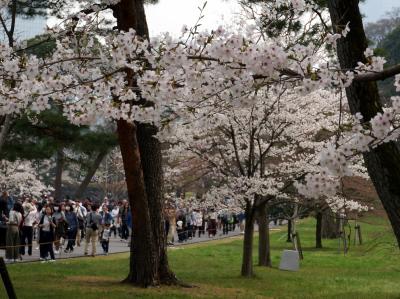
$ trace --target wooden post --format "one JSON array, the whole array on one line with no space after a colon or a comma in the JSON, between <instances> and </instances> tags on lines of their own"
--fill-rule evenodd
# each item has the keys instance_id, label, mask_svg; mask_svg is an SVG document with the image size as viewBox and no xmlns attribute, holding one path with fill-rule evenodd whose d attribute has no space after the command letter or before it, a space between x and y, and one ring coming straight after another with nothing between
<instances>
[{"instance_id":1,"label":"wooden post","mask_svg":"<svg viewBox=\"0 0 400 299\"><path fill-rule=\"evenodd\" d=\"M303 260L304 258L303 254L302 249L299 233L300 232L296 232L296 237L297 251L298 249L300 259Z\"/></svg>"},{"instance_id":2,"label":"wooden post","mask_svg":"<svg viewBox=\"0 0 400 299\"><path fill-rule=\"evenodd\" d=\"M301 245L300 237L298 232L294 232L296 233L292 234L292 240L294 248L294 249L298 251L299 257L302 261L304 258Z\"/></svg>"},{"instance_id":3,"label":"wooden post","mask_svg":"<svg viewBox=\"0 0 400 299\"><path fill-rule=\"evenodd\" d=\"M362 245L362 240L361 229L360 225L357 224L355 227L355 243L357 238L359 245Z\"/></svg>"},{"instance_id":4,"label":"wooden post","mask_svg":"<svg viewBox=\"0 0 400 299\"><path fill-rule=\"evenodd\" d=\"M15 292L9 275L7 269L6 265L3 258L1 256L0 259L0 273L9 299L15 299L17 298Z\"/></svg>"},{"instance_id":5,"label":"wooden post","mask_svg":"<svg viewBox=\"0 0 400 299\"><path fill-rule=\"evenodd\" d=\"M343 251L344 255L346 255L348 250L348 243L346 234L346 230L344 226L343 227L342 231L343 247Z\"/></svg>"},{"instance_id":6,"label":"wooden post","mask_svg":"<svg viewBox=\"0 0 400 299\"><path fill-rule=\"evenodd\" d=\"M354 224L355 231L354 238L354 245L357 245L358 237L358 230L357 226L358 228L357 219L356 217Z\"/></svg>"}]
</instances>

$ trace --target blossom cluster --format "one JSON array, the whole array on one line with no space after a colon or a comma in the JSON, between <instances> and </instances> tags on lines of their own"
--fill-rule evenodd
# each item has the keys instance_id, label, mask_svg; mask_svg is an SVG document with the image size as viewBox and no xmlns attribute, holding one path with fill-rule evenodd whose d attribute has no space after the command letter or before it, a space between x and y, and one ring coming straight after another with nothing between
<instances>
[{"instance_id":1,"label":"blossom cluster","mask_svg":"<svg viewBox=\"0 0 400 299\"><path fill-rule=\"evenodd\" d=\"M339 105L339 98L331 93L317 90L306 97L300 97L295 93L281 90L276 92L261 92L257 95L249 96L252 102L251 106L237 107L228 103L215 101L213 105L203 107L194 113L190 122L178 123L171 128L170 137L166 139L173 145L166 151L166 156L170 159L189 161L193 156L202 161L212 169L212 177L214 182L219 182L217 188L213 188L206 197L211 205L215 205L221 202L225 203L224 198L233 198L232 206L243 206L248 202L253 203L256 196L266 196L290 200L296 200L286 189L290 186L290 182L305 173L314 171L318 168L317 159L318 148L322 149L323 140L316 140L314 136L323 131L329 132L335 130L337 115L320 113ZM185 172L187 164L180 166L175 166L174 171L179 174L179 170L184 166ZM173 172L168 172L168 180L173 180Z\"/></svg>"},{"instance_id":2,"label":"blossom cluster","mask_svg":"<svg viewBox=\"0 0 400 299\"><path fill-rule=\"evenodd\" d=\"M19 196L24 195L36 197L38 198L44 194L46 194L53 190L53 188L44 184L41 179L38 175L33 165L28 161L19 161L11 162L2 160L0 163L0 176L1 186L3 190L8 190L10 194Z\"/></svg>"},{"instance_id":3,"label":"blossom cluster","mask_svg":"<svg viewBox=\"0 0 400 299\"><path fill-rule=\"evenodd\" d=\"M112 121L121 119L131 122L152 123L160 127L159 138L177 143L176 152L188 151L201 157L215 169L218 176L228 182L231 189L239 188L242 196L248 200L254 195L278 194L286 180L294 178L300 172L316 173L318 168L322 168L319 179L314 175L308 175L304 189L321 193L325 190L333 191L332 177L340 178L350 174L355 154L399 137L397 126L400 104L399 98L394 96L392 107L387 108L367 123L359 116L346 121L352 125L352 131L332 139L332 143L323 149L322 142L314 142L313 138L318 130L326 129L332 133L332 120L344 106L326 101L323 89L342 88L350 84L356 74L382 70L385 59L373 56L371 50L366 51L366 62L361 64L354 70L343 73L328 57L324 45L346 37L348 26L339 34L334 36L321 32L317 38L321 43L295 43L303 34L289 33L284 36L263 36L255 24L244 24L240 31L219 27L212 31L184 30L181 37L174 38L167 34L148 40L137 35L133 29L127 32L108 31L105 35L98 31L101 11L119 1L109 0L100 2L86 1L93 13L79 13L48 32L57 42L56 50L44 59L9 47L5 42L0 44L0 115L34 112L38 113L56 104L62 107L64 115L74 124L90 124L99 120ZM288 5L303 25L313 23L312 5L302 0L275 0L277 6ZM400 89L399 77L396 77L396 88ZM321 150L321 154L318 160L315 154ZM0 5L8 3L3 0Z\"/></svg>"},{"instance_id":4,"label":"blossom cluster","mask_svg":"<svg viewBox=\"0 0 400 299\"><path fill-rule=\"evenodd\" d=\"M326 200L331 210L335 213L339 214L339 216L344 217L345 217L347 213L352 212L364 212L374 209L371 207L366 206L368 205L364 205L356 201L347 199L345 197L338 195L336 195L331 197Z\"/></svg>"}]
</instances>

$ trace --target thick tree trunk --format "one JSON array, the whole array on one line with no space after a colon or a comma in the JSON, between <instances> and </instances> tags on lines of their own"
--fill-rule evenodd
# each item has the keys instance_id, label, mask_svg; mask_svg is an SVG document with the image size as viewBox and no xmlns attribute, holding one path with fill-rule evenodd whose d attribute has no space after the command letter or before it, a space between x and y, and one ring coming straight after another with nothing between
<instances>
[{"instance_id":1,"label":"thick tree trunk","mask_svg":"<svg viewBox=\"0 0 400 299\"><path fill-rule=\"evenodd\" d=\"M126 174L126 178L128 186L128 193L130 201L133 206L132 212L133 220L133 236L131 250L131 257L130 272L126 281L135 283L144 286L162 284L173 284L178 282L169 267L167 258L163 216L163 183L161 157L161 145L154 137L157 128L143 124L134 125L129 125L136 129L123 129L127 125L122 121L118 121L118 131L120 138L120 143L127 138L136 141L125 145L124 150L126 154L124 161L125 173L140 169L142 180L135 186L143 189L143 195L138 196L131 181L136 179ZM127 31L134 29L138 35L147 39L149 35L143 0L121 0L113 9L117 22L118 30ZM127 75L129 86L136 86L133 72L128 70ZM135 149L135 153L138 157L132 160L129 156L132 152L132 145ZM139 266L139 261L142 257L147 260ZM141 104L152 105L143 99ZM140 202L140 208L136 202ZM131 184L131 191L128 185ZM144 275L140 274L144 271Z\"/></svg>"},{"instance_id":2,"label":"thick tree trunk","mask_svg":"<svg viewBox=\"0 0 400 299\"><path fill-rule=\"evenodd\" d=\"M56 156L56 168L55 172L54 191L54 199L59 202L62 198L61 199L62 191L62 176L64 165L64 155L63 148L59 148L57 151Z\"/></svg>"},{"instance_id":3,"label":"thick tree trunk","mask_svg":"<svg viewBox=\"0 0 400 299\"><path fill-rule=\"evenodd\" d=\"M133 232L131 245L130 266L130 271L126 281L145 287L158 284L157 265L157 258L153 249L153 234L151 225L149 209L142 168L138 141L136 137L137 131L136 125L130 124L123 120L117 121L117 129L120 147L123 160L129 199L131 207Z\"/></svg>"},{"instance_id":4,"label":"thick tree trunk","mask_svg":"<svg viewBox=\"0 0 400 299\"><path fill-rule=\"evenodd\" d=\"M138 127L138 138L143 169L150 216L152 227L154 251L157 259L158 274L160 283L165 284L175 284L178 282L174 274L170 269L168 264L166 242L164 211L163 190L163 176L162 163L161 144L154 136L157 132L157 128L151 125L139 124Z\"/></svg>"},{"instance_id":5,"label":"thick tree trunk","mask_svg":"<svg viewBox=\"0 0 400 299\"><path fill-rule=\"evenodd\" d=\"M263 266L272 267L270 249L269 223L269 219L267 211L267 205L263 203L258 209L258 215L259 237L258 251L259 252L258 263L259 266Z\"/></svg>"},{"instance_id":6,"label":"thick tree trunk","mask_svg":"<svg viewBox=\"0 0 400 299\"><path fill-rule=\"evenodd\" d=\"M251 203L247 203L245 211L246 216L245 217L245 226L243 246L243 253L242 264L241 275L245 277L253 277L253 246L254 224L254 209Z\"/></svg>"},{"instance_id":7,"label":"thick tree trunk","mask_svg":"<svg viewBox=\"0 0 400 299\"><path fill-rule=\"evenodd\" d=\"M374 184L375 188L386 211L397 239L399 248L400 246L400 151L398 146L393 141L382 145L364 154L364 159L370 176ZM367 47L367 41L364 30L361 16L359 8L359 0L329 0L328 4L332 22L337 32L340 31L349 23L350 31L346 38L339 39L337 49L340 65L342 69L351 69L357 66L357 61L366 62L363 52ZM363 115L365 121L368 121L378 113L382 111L382 104L380 99L376 82L354 82L346 91L350 109L352 114L359 112Z\"/></svg>"},{"instance_id":8,"label":"thick tree trunk","mask_svg":"<svg viewBox=\"0 0 400 299\"><path fill-rule=\"evenodd\" d=\"M322 238L330 239L334 239L339 237L339 231L337 221L335 221L335 217L336 217L334 213L328 209L323 212L322 221Z\"/></svg>"},{"instance_id":9,"label":"thick tree trunk","mask_svg":"<svg viewBox=\"0 0 400 299\"><path fill-rule=\"evenodd\" d=\"M316 214L316 248L322 248L322 223L323 215L321 211L318 211Z\"/></svg>"},{"instance_id":10,"label":"thick tree trunk","mask_svg":"<svg viewBox=\"0 0 400 299\"><path fill-rule=\"evenodd\" d=\"M292 242L292 220L290 219L288 220L287 233L287 242L290 243Z\"/></svg>"},{"instance_id":11,"label":"thick tree trunk","mask_svg":"<svg viewBox=\"0 0 400 299\"><path fill-rule=\"evenodd\" d=\"M75 198L79 199L80 198L81 198L89 184L100 165L104 158L107 154L107 151L102 151L100 152L99 152L94 161L88 170L86 175L83 181L82 181L75 194Z\"/></svg>"}]
</instances>

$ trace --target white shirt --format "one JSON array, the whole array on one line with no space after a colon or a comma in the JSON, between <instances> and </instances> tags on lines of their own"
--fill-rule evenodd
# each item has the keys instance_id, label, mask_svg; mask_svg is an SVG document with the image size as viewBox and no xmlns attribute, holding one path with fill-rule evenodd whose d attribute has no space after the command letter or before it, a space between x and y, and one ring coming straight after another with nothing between
<instances>
[{"instance_id":1,"label":"white shirt","mask_svg":"<svg viewBox=\"0 0 400 299\"><path fill-rule=\"evenodd\" d=\"M179 220L178 222L177 220L177 225L178 229L182 229L183 221Z\"/></svg>"},{"instance_id":2,"label":"white shirt","mask_svg":"<svg viewBox=\"0 0 400 299\"><path fill-rule=\"evenodd\" d=\"M212 212L209 214L209 218L212 220L216 220L217 218L217 213L216 212Z\"/></svg>"},{"instance_id":3,"label":"white shirt","mask_svg":"<svg viewBox=\"0 0 400 299\"><path fill-rule=\"evenodd\" d=\"M193 212L195 213L194 216L194 223L195 221L194 225L197 226L202 226L202 222L203 218L202 213L198 212Z\"/></svg>"},{"instance_id":4,"label":"white shirt","mask_svg":"<svg viewBox=\"0 0 400 299\"><path fill-rule=\"evenodd\" d=\"M111 210L111 215L114 220L117 219L119 213L119 209L118 207L114 207L112 211Z\"/></svg>"},{"instance_id":5,"label":"white shirt","mask_svg":"<svg viewBox=\"0 0 400 299\"><path fill-rule=\"evenodd\" d=\"M50 222L51 216L45 215L44 217L42 230L45 231L50 231Z\"/></svg>"},{"instance_id":6,"label":"white shirt","mask_svg":"<svg viewBox=\"0 0 400 299\"><path fill-rule=\"evenodd\" d=\"M82 219L84 219L87 215L87 210L83 205L79 205L77 208L77 216Z\"/></svg>"},{"instance_id":7,"label":"white shirt","mask_svg":"<svg viewBox=\"0 0 400 299\"><path fill-rule=\"evenodd\" d=\"M20 213L16 211L12 210L11 212L10 210L9 217L9 222L8 222L9 224L18 225L20 224L22 220L22 216L21 213Z\"/></svg>"},{"instance_id":8,"label":"white shirt","mask_svg":"<svg viewBox=\"0 0 400 299\"><path fill-rule=\"evenodd\" d=\"M24 223L23 225L26 226L33 226L33 224L36 220L36 218L37 210L35 206L34 210L28 212L25 216Z\"/></svg>"}]
</instances>

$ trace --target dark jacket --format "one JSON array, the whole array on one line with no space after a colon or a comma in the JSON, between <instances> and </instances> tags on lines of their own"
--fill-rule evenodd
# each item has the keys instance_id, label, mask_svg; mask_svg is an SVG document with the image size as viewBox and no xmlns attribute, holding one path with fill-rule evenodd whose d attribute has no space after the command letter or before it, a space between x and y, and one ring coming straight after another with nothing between
<instances>
[{"instance_id":1,"label":"dark jacket","mask_svg":"<svg viewBox=\"0 0 400 299\"><path fill-rule=\"evenodd\" d=\"M74 212L70 211L65 213L65 216L68 223L68 230L74 230L78 229L78 220L77 216Z\"/></svg>"},{"instance_id":2,"label":"dark jacket","mask_svg":"<svg viewBox=\"0 0 400 299\"><path fill-rule=\"evenodd\" d=\"M8 217L9 213L9 211L7 205L7 200L1 197L0 200L0 222L5 222L5 217Z\"/></svg>"},{"instance_id":3,"label":"dark jacket","mask_svg":"<svg viewBox=\"0 0 400 299\"><path fill-rule=\"evenodd\" d=\"M52 235L52 239L54 240L54 228L51 224L50 227L50 231ZM44 217L48 215L43 214L41 217L39 224L40 225L44 223ZM40 237L42 233L43 228L41 227L40 226L39 237L39 242L41 242ZM55 220L51 215L50 217L52 222L55 224Z\"/></svg>"},{"instance_id":4,"label":"dark jacket","mask_svg":"<svg viewBox=\"0 0 400 299\"><path fill-rule=\"evenodd\" d=\"M103 225L108 224L112 225L111 224L113 220L112 215L111 217L111 213L102 211L100 212L101 218L101 224Z\"/></svg>"}]
</instances>

